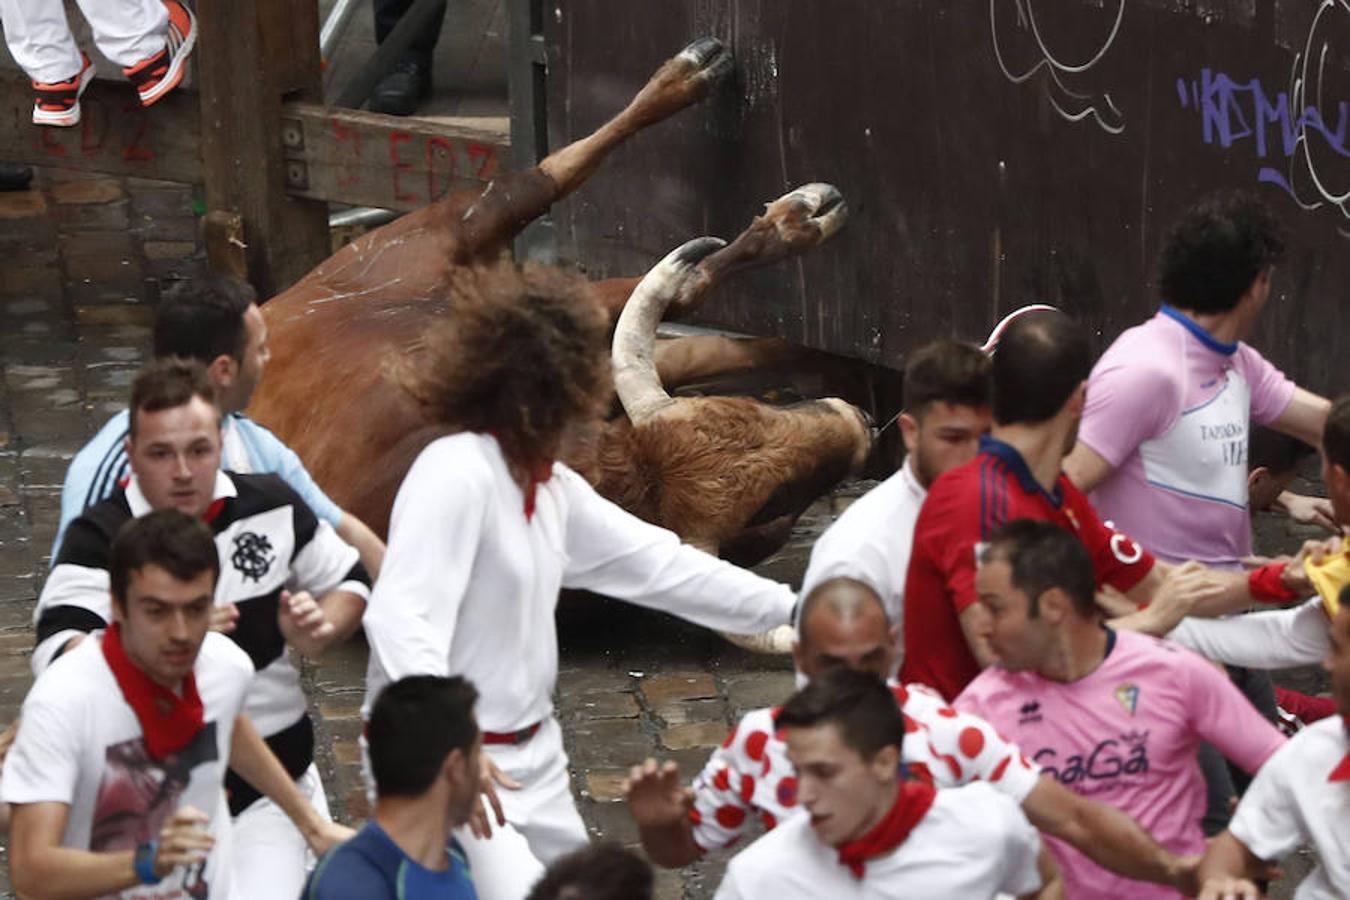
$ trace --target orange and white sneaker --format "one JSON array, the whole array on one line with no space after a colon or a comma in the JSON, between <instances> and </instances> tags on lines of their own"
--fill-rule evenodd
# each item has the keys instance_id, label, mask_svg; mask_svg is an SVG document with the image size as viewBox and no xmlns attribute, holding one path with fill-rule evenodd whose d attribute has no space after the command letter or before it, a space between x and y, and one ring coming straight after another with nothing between
<instances>
[{"instance_id":1,"label":"orange and white sneaker","mask_svg":"<svg viewBox=\"0 0 1350 900\"><path fill-rule=\"evenodd\" d=\"M183 77L188 56L194 47L197 35L197 24L191 10L178 0L164 0L169 16L168 34L165 48L156 54L130 67L123 69L123 73L137 89L142 106L151 106L180 83Z\"/></svg>"},{"instance_id":2,"label":"orange and white sneaker","mask_svg":"<svg viewBox=\"0 0 1350 900\"><path fill-rule=\"evenodd\" d=\"M56 83L31 82L36 96L31 120L36 124L61 127L78 125L81 116L80 97L94 77L95 69L87 55L81 52L82 67L79 73L67 81Z\"/></svg>"}]
</instances>

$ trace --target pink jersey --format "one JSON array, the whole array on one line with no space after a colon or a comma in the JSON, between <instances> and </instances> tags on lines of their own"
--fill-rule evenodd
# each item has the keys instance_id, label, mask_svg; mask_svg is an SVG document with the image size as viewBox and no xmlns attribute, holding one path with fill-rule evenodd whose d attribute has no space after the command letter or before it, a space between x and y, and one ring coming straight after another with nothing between
<instances>
[{"instance_id":1,"label":"pink jersey","mask_svg":"<svg viewBox=\"0 0 1350 900\"><path fill-rule=\"evenodd\" d=\"M747 713L720 749L715 751L694 783L695 804L691 811L695 843L705 850L735 845L757 817L767 830L799 812L796 773L787 757L786 744L775 724L778 708L763 708ZM904 715L907 734L902 749L902 762L911 776L942 788L953 787L982 780L1020 805L1033 788L1041 771L989 724L975 716L958 713L934 691L921 685L891 686Z\"/></svg>"},{"instance_id":2,"label":"pink jersey","mask_svg":"<svg viewBox=\"0 0 1350 900\"><path fill-rule=\"evenodd\" d=\"M1111 464L1113 471L1090 495L1100 514L1162 559L1175 562L1193 559L1212 565L1236 567L1241 557L1251 554L1251 535L1247 504L1247 449L1250 420L1266 425L1279 417L1292 399L1296 385L1248 344L1221 344L1183 314L1166 306L1153 318L1120 334L1092 369L1079 439Z\"/></svg>"},{"instance_id":3,"label":"pink jersey","mask_svg":"<svg viewBox=\"0 0 1350 900\"><path fill-rule=\"evenodd\" d=\"M1253 772L1284 743L1284 737L1262 717L1232 683L1212 665L1184 648L1137 633L1108 631L1107 656L1094 672L1073 683L1053 682L1031 672L1011 673L997 667L985 670L956 700L957 709L983 717L1022 747L1047 772L1078 793L1112 805L1130 814L1163 845L1176 854L1199 854L1206 848L1200 825L1207 791L1196 758L1200 741L1208 741L1244 770ZM1046 838L1063 871L1068 898L1173 898L1181 895L1165 887L1131 881L1105 871L1062 841Z\"/></svg>"}]
</instances>

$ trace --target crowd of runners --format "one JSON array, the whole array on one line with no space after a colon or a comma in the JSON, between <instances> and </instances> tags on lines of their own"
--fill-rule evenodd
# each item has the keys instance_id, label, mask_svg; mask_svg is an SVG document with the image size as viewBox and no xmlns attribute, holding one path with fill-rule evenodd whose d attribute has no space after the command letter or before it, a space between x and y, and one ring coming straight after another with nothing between
<instances>
[{"instance_id":1,"label":"crowd of runners","mask_svg":"<svg viewBox=\"0 0 1350 900\"><path fill-rule=\"evenodd\" d=\"M1229 193L1201 200L1172 226L1158 262L1159 312L1120 334L1096 360L1084 324L1044 306L1005 322L985 349L944 339L909 353L904 374L904 466L851 506L816 543L800 592L708 555L614 505L559 459L590 422L610 370L604 324L570 295L534 291L505 264L493 273L492 303L450 295L448 319L394 375L443 433L416 456L393 505L387 542L327 497L292 450L243 414L268 362L266 323L247 284L221 276L176 284L156 309L154 360L137 376L127 405L73 458L63 486L61 527L35 614L34 685L4 741L3 780L11 880L23 897L456 898L648 898L653 864L677 868L746 841L731 860L717 898L1259 897L1287 853L1310 843L1320 864L1297 888L1297 898L1350 897L1350 610L1341 609L1350 563L1337 535L1350 520L1350 396L1333 402L1296 385L1250 345L1284 250L1279 224L1259 200ZM635 759L623 791L646 853L587 843L553 702L560 660L554 611L562 588L580 588L662 610L723 633L757 635L792 624L799 691L743 718L691 783L673 762ZM361 628L370 646L361 746L373 817L357 832L330 820L296 654L315 660ZM1250 513L1271 507L1328 532L1290 559L1254 560ZM1274 689L1268 670L1321 663L1331 675L1331 699ZM1320 452L1327 501L1286 490L1300 460Z\"/></svg>"}]
</instances>

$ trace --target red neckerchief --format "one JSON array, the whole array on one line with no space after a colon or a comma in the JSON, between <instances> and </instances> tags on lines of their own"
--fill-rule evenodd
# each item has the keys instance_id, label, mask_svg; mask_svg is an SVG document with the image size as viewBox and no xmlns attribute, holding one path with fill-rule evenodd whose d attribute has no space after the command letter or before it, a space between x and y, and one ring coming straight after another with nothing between
<instances>
[{"instance_id":1,"label":"red neckerchief","mask_svg":"<svg viewBox=\"0 0 1350 900\"><path fill-rule=\"evenodd\" d=\"M528 522L530 521L535 510L536 492L537 488L549 480L552 476L553 460L549 460L535 464L531 468L528 474L529 480L524 495L524 512Z\"/></svg>"},{"instance_id":2,"label":"red neckerchief","mask_svg":"<svg viewBox=\"0 0 1350 900\"><path fill-rule=\"evenodd\" d=\"M871 859L892 851L902 843L931 807L936 795L936 790L933 786L916 781L902 781L895 803L881 822L860 839L844 844L838 848L839 862L848 867L858 880L864 876L865 863Z\"/></svg>"},{"instance_id":3,"label":"red neckerchief","mask_svg":"<svg viewBox=\"0 0 1350 900\"><path fill-rule=\"evenodd\" d=\"M119 625L115 622L106 629L102 642L102 652L126 701L133 708L141 727L146 748L150 756L158 761L184 748L193 740L204 725L204 708L196 687L194 674L190 672L184 679L181 697L155 682L131 661L121 644Z\"/></svg>"},{"instance_id":4,"label":"red neckerchief","mask_svg":"<svg viewBox=\"0 0 1350 900\"><path fill-rule=\"evenodd\" d=\"M1328 779L1329 782L1335 782L1350 781L1350 751L1346 755L1331 772ZM1342 718L1346 732L1348 741L1350 741L1350 715L1343 715Z\"/></svg>"}]
</instances>

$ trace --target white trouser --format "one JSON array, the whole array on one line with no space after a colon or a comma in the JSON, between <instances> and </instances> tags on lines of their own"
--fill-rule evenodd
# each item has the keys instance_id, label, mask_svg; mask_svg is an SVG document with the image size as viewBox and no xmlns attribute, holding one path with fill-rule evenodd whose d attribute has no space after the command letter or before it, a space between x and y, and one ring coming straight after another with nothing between
<instances>
[{"instance_id":1,"label":"white trouser","mask_svg":"<svg viewBox=\"0 0 1350 900\"><path fill-rule=\"evenodd\" d=\"M558 722L550 716L533 737L521 745L486 745L484 749L503 773L523 786L519 790L496 789L509 825L498 826L492 813L492 837L482 840L475 838L466 825L454 833L465 849L478 900L523 900L553 860L585 845L589 838L571 795L568 763ZM363 771L367 780L367 794L374 805L374 788L364 736L361 741Z\"/></svg>"},{"instance_id":2,"label":"white trouser","mask_svg":"<svg viewBox=\"0 0 1350 900\"><path fill-rule=\"evenodd\" d=\"M1186 618L1166 637L1209 659L1230 665L1263 670L1316 664L1325 658L1330 648L1327 617L1320 598L1314 598L1297 607L1235 615L1220 619Z\"/></svg>"},{"instance_id":3,"label":"white trouser","mask_svg":"<svg viewBox=\"0 0 1350 900\"><path fill-rule=\"evenodd\" d=\"M231 860L232 891L234 896L251 900L293 900L300 896L306 877L315 864L315 859L304 838L286 814L270 799L264 796L252 804L233 820ZM323 818L330 818L326 796L316 765L312 763L296 782L301 792Z\"/></svg>"},{"instance_id":4,"label":"white trouser","mask_svg":"<svg viewBox=\"0 0 1350 900\"><path fill-rule=\"evenodd\" d=\"M32 80L45 83L59 83L73 78L81 69L80 52L70 29L62 0L0 0L0 19L10 53ZM168 14L162 0L78 0L80 10L88 22L99 50L113 63L122 67L131 67L157 53L165 47L168 30Z\"/></svg>"}]
</instances>

